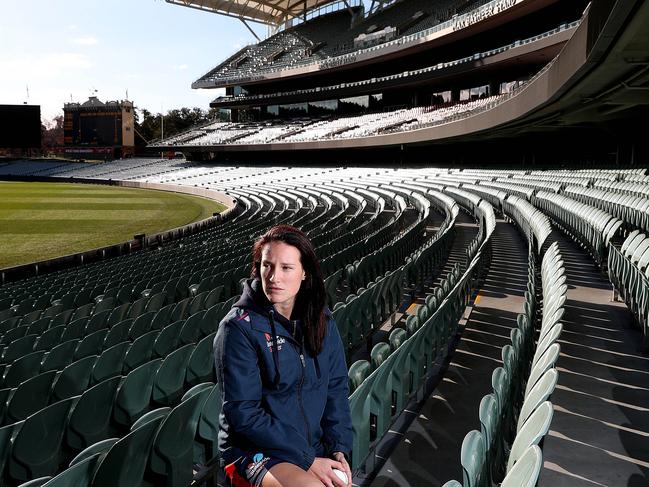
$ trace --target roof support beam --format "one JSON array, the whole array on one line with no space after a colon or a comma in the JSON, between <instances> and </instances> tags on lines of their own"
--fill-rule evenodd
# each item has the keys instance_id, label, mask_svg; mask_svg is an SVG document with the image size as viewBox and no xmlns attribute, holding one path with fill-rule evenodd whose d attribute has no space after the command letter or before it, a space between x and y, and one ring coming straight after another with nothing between
<instances>
[{"instance_id":1,"label":"roof support beam","mask_svg":"<svg viewBox=\"0 0 649 487\"><path fill-rule=\"evenodd\" d=\"M247 22L244 18L239 17L239 19L252 34L257 40L259 42L261 42L261 40Z\"/></svg>"}]
</instances>

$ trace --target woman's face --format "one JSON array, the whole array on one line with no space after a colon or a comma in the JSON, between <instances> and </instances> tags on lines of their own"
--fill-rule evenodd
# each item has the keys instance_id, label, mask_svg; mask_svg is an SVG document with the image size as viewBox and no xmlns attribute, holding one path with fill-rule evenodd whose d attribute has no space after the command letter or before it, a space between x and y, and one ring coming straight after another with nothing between
<instances>
[{"instance_id":1,"label":"woman's face","mask_svg":"<svg viewBox=\"0 0 649 487\"><path fill-rule=\"evenodd\" d=\"M278 311L286 311L290 314L295 303L295 299L305 275L300 259L300 253L297 248L282 242L275 241L267 244L262 247L260 272L263 290L270 302L278 307Z\"/></svg>"}]
</instances>

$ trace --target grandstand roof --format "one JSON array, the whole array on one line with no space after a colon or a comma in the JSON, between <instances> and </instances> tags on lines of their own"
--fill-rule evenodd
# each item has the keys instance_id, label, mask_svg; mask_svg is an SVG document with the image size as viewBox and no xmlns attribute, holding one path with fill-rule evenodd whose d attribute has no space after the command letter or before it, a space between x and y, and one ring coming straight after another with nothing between
<instances>
[{"instance_id":1,"label":"grandstand roof","mask_svg":"<svg viewBox=\"0 0 649 487\"><path fill-rule=\"evenodd\" d=\"M304 13L330 3L334 3L340 0L165 0L169 3L194 8L211 12L275 26L280 25L293 18L301 17Z\"/></svg>"}]
</instances>

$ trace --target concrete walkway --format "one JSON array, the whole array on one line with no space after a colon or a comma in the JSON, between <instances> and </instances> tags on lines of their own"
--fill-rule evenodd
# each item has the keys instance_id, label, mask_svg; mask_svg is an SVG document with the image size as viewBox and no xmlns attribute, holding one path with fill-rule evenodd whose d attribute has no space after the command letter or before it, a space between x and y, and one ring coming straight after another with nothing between
<instances>
[{"instance_id":1,"label":"concrete walkway","mask_svg":"<svg viewBox=\"0 0 649 487\"><path fill-rule=\"evenodd\" d=\"M556 409L549 434L544 443L544 464L539 485L545 487L591 487L595 486L626 487L649 487L649 354L640 350L641 333L632 324L632 316L624 303L612 302L612 289L609 281L594 265L592 259L572 242L555 232L565 261L568 289L563 335L560 339L561 354L557 363L559 374L558 386L551 399Z\"/></svg>"}]
</instances>

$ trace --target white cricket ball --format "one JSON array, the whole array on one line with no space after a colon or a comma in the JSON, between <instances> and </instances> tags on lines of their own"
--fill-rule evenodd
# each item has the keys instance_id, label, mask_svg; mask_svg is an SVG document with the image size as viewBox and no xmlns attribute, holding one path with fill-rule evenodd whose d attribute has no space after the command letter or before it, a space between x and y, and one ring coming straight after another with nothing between
<instances>
[{"instance_id":1,"label":"white cricket ball","mask_svg":"<svg viewBox=\"0 0 649 487\"><path fill-rule=\"evenodd\" d=\"M348 483L348 479L346 473L338 469L334 468L333 471L337 477L343 481L346 486Z\"/></svg>"}]
</instances>

